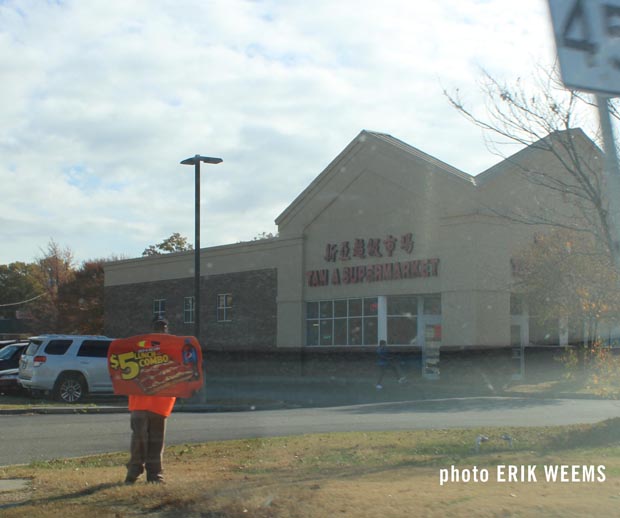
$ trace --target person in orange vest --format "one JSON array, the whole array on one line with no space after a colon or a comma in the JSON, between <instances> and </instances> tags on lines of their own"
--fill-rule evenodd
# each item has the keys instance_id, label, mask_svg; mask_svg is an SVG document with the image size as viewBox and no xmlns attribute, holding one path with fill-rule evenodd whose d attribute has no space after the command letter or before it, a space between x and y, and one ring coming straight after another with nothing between
<instances>
[{"instance_id":1,"label":"person in orange vest","mask_svg":"<svg viewBox=\"0 0 620 518\"><path fill-rule=\"evenodd\" d=\"M127 466L126 484L134 484L140 475L146 470L147 483L164 483L162 463L165 437L166 419L172 412L176 399L175 397L148 396L142 395L128 395L128 407L131 414L130 421L132 433L130 444L130 459ZM153 325L153 333L169 333L168 323L165 319L161 318L155 321Z\"/></svg>"}]
</instances>

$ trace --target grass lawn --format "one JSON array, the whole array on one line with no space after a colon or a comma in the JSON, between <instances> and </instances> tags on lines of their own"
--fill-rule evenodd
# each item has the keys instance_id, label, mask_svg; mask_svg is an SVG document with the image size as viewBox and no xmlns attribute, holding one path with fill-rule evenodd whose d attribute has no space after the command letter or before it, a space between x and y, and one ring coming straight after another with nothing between
<instances>
[{"instance_id":1,"label":"grass lawn","mask_svg":"<svg viewBox=\"0 0 620 518\"><path fill-rule=\"evenodd\" d=\"M115 454L0 468L0 479L24 479L26 487L0 492L0 514L4 517L58 517L69 518L105 516L212 517L407 517L411 516L466 517L556 516L565 517L618 515L620 503L620 418L597 424L565 427L462 430L326 434L221 442L171 447L165 453L167 485L150 485L140 481L133 486L123 486L127 453ZM544 466L563 465L576 466L577 478L584 478L582 466L603 466L604 480L553 482L545 480ZM536 465L537 482L497 481L497 467L509 465L519 468ZM441 469L454 469L462 474L475 468L487 469L490 475L487 482L450 482L440 485ZM481 434L489 438L476 452L475 439ZM500 437L505 433L513 438L512 446Z\"/></svg>"}]
</instances>

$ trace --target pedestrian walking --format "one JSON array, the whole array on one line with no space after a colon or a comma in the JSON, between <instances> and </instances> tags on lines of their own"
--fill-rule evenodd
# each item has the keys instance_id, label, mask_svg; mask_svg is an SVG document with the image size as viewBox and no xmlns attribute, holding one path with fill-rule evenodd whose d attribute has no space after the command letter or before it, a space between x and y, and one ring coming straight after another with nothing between
<instances>
[{"instance_id":1,"label":"pedestrian walking","mask_svg":"<svg viewBox=\"0 0 620 518\"><path fill-rule=\"evenodd\" d=\"M380 340L377 350L377 362L379 369L379 376L376 385L376 389L379 390L383 389L382 383L386 370L390 369L395 372L399 383L404 383L408 379L403 374L397 359L396 360L389 349L388 349L386 340Z\"/></svg>"}]
</instances>

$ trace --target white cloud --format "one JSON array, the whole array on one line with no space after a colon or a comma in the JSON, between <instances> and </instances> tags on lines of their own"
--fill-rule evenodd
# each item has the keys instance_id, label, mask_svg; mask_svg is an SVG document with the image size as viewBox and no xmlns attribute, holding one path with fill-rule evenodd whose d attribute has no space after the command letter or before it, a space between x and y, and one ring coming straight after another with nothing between
<instances>
[{"instance_id":1,"label":"white cloud","mask_svg":"<svg viewBox=\"0 0 620 518\"><path fill-rule=\"evenodd\" d=\"M534 62L549 62L554 56L550 29L544 0L385 1L246 1L238 0L120 1L106 0L45 2L8 0L0 3L0 181L4 198L0 226L0 263L33 259L50 238L73 249L79 259L119 254L139 256L143 249L177 231L193 240L193 171L178 162L197 153L224 157L224 164L203 167L203 246L250 239L264 231L275 231L273 220L362 128L387 132L469 173L478 173L496 161L485 149L481 133L450 108L441 90L459 87L480 107L475 85L481 66L506 79L528 75Z\"/></svg>"}]
</instances>

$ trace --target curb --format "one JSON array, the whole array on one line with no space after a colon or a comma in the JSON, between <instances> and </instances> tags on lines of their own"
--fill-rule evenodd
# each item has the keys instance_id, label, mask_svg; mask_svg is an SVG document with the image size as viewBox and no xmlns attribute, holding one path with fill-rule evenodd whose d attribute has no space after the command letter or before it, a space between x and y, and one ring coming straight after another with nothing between
<instances>
[{"instance_id":1,"label":"curb","mask_svg":"<svg viewBox=\"0 0 620 518\"><path fill-rule=\"evenodd\" d=\"M65 414L107 414L128 412L127 407L86 407L82 406L68 407L49 407L42 406L38 407L23 408L9 409L0 409L0 415L17 415L46 414L62 415Z\"/></svg>"},{"instance_id":2,"label":"curb","mask_svg":"<svg viewBox=\"0 0 620 518\"><path fill-rule=\"evenodd\" d=\"M214 413L237 412L250 412L266 410L277 410L301 408L308 406L291 401L264 402L231 404L183 404L174 408L173 413ZM130 413L125 405L111 406L76 406L66 407L40 406L27 408L5 409L0 409L0 415L60 415L83 414L111 414ZM465 399L561 399L601 400L606 398L588 396L581 394L530 394L508 393L504 392L491 395L472 394L468 395L440 394L434 394L433 397L415 398L406 401L420 403L436 403L441 401ZM388 404L404 402L400 398L389 401L369 401L362 403L356 402L336 404L332 406L342 406L374 404Z\"/></svg>"},{"instance_id":3,"label":"curb","mask_svg":"<svg viewBox=\"0 0 620 518\"><path fill-rule=\"evenodd\" d=\"M82 406L62 407L46 407L44 406L27 408L5 409L0 409L0 416L5 415L57 415L92 414L112 414L129 413L126 405L121 406L113 406L91 407ZM291 403L287 403L281 402L251 404L199 404L195 405L191 404L179 406L173 410L173 413L213 413L236 412L298 408L299 406Z\"/></svg>"}]
</instances>

